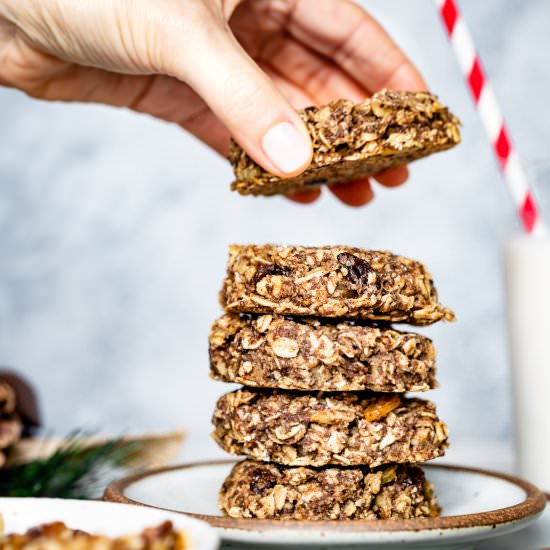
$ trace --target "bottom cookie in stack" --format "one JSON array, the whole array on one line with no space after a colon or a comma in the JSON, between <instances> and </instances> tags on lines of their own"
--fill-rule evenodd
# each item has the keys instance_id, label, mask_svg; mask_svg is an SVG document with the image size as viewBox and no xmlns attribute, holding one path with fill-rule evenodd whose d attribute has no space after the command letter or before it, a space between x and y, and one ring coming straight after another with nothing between
<instances>
[{"instance_id":1,"label":"bottom cookie in stack","mask_svg":"<svg viewBox=\"0 0 550 550\"><path fill-rule=\"evenodd\" d=\"M423 470L416 465L402 464L391 464L372 469L364 466L356 467L331 466L322 468L292 467L249 460L245 460L235 465L220 491L219 502L220 509L228 516L238 518L312 520L405 519L437 516L439 511L432 485L426 479Z\"/></svg>"}]
</instances>

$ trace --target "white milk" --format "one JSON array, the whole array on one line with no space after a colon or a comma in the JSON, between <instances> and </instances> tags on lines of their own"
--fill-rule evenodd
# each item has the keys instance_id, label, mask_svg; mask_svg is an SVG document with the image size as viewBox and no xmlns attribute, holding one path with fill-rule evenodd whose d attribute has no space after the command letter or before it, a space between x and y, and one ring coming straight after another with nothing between
<instances>
[{"instance_id":1,"label":"white milk","mask_svg":"<svg viewBox=\"0 0 550 550\"><path fill-rule=\"evenodd\" d=\"M508 318L508 330L512 375L517 466L519 474L546 491L550 491L550 237L534 238L523 236L510 239L505 246L505 263Z\"/></svg>"}]
</instances>

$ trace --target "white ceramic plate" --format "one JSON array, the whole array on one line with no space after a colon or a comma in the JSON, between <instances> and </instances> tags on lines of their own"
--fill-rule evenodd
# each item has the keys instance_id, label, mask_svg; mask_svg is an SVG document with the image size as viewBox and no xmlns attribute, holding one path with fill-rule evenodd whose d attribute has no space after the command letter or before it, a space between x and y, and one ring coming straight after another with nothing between
<instances>
[{"instance_id":1,"label":"white ceramic plate","mask_svg":"<svg viewBox=\"0 0 550 550\"><path fill-rule=\"evenodd\" d=\"M222 461L191 464L148 472L123 479L111 485L104 494L106 499L178 511L204 520L219 529L223 539L235 543L252 543L256 545L288 545L328 547L360 545L365 548L383 547L387 550L391 548L464 548L482 540L507 534L527 526L539 516L545 505L544 495L531 484L516 478L486 471L450 466L424 465L428 479L434 483L443 514L442 518L424 518L415 520L353 521L287 521L223 518L217 507L217 495L220 487L235 461Z\"/></svg>"},{"instance_id":2,"label":"white ceramic plate","mask_svg":"<svg viewBox=\"0 0 550 550\"><path fill-rule=\"evenodd\" d=\"M61 521L71 528L108 536L116 536L139 532L148 527L153 527L167 520L172 521L175 527L184 531L188 537L190 550L215 550L219 544L219 538L215 530L204 522L180 514L149 508L107 502L55 499L21 498L0 498L0 513L4 519L4 533L22 533L31 528L41 524L56 521Z\"/></svg>"}]
</instances>

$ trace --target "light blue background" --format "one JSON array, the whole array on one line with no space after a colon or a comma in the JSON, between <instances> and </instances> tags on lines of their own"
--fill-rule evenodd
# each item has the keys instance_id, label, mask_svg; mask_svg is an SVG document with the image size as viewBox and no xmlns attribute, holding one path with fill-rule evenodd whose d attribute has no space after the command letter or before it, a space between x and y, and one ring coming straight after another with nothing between
<instances>
[{"instance_id":1,"label":"light blue background","mask_svg":"<svg viewBox=\"0 0 550 550\"><path fill-rule=\"evenodd\" d=\"M190 431L187 452L199 456L220 454L207 437L216 396L229 388L208 378L207 337L210 324L221 311L216 298L223 278L228 243L267 242L310 244L345 244L385 248L426 261L434 276L443 302L456 310L458 323L426 328L438 346L440 389L429 394L448 423L457 455L490 444L510 455L511 423L500 248L505 237L518 230L514 209L431 0L374 0L363 3L381 20L422 71L434 92L463 120L463 143L459 148L413 165L410 183L397 190L377 189L377 200L365 209L349 209L327 194L313 207L298 206L283 199L248 199L229 192L231 173L228 163L176 127L132 113L100 106L49 104L32 100L14 90L0 90L0 362L20 369L39 386L47 425L62 433L78 426L99 427L112 433L187 426ZM550 112L546 106L550 74L548 65L550 2L543 0L464 0L460 3L470 24L521 155L530 164L549 160L548 132ZM486 453L469 457L474 463L499 459Z\"/></svg>"}]
</instances>

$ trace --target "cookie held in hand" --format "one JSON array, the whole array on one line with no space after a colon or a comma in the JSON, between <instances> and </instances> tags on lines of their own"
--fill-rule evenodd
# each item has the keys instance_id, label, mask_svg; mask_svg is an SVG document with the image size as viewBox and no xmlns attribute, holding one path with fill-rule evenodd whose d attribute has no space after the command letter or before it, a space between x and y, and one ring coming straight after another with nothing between
<instances>
[{"instance_id":1,"label":"cookie held in hand","mask_svg":"<svg viewBox=\"0 0 550 550\"><path fill-rule=\"evenodd\" d=\"M356 104L348 100L340 99L322 107L309 107L299 112L311 136L313 147L313 157L310 166L302 173L295 177L281 178L266 171L250 158L236 142L232 141L229 159L234 169L235 179L231 188L244 195L263 195L292 194L325 184L334 185L365 178L388 168L400 166L434 153L448 149L460 143L459 120L440 104L436 96L426 92L402 92L382 90L363 102Z\"/></svg>"}]
</instances>

